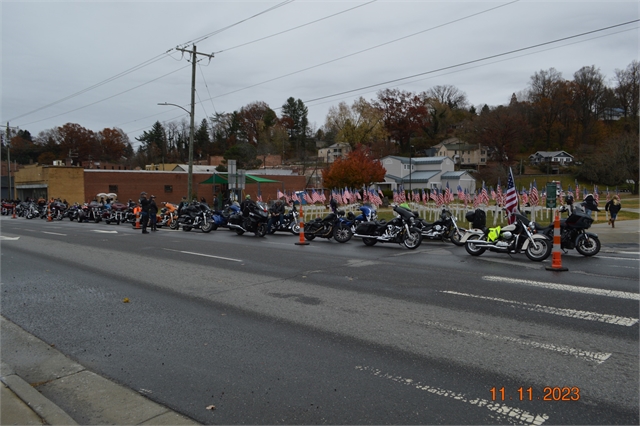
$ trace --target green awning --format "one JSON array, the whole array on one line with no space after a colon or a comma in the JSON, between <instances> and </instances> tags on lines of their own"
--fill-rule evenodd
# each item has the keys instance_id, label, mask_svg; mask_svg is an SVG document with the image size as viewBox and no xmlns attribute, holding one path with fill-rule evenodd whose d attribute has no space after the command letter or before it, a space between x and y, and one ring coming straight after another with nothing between
<instances>
[{"instance_id":1,"label":"green awning","mask_svg":"<svg viewBox=\"0 0 640 426\"><path fill-rule=\"evenodd\" d=\"M223 174L215 174L206 180L199 184L228 184L227 172ZM279 183L280 181L265 178L253 175L245 174L245 184L264 183Z\"/></svg>"}]
</instances>

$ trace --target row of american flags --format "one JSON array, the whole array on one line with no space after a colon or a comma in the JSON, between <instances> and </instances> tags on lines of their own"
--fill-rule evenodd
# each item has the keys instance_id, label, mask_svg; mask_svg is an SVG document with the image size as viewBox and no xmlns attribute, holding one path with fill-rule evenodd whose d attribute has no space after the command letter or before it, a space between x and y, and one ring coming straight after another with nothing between
<instances>
[{"instance_id":1,"label":"row of american flags","mask_svg":"<svg viewBox=\"0 0 640 426\"><path fill-rule=\"evenodd\" d=\"M476 208L482 205L488 206L493 202L498 206L504 207L511 213L519 204L533 206L546 205L546 190L539 191L535 178L528 189L523 186L521 190L517 191L511 169L509 173L506 191L503 191L499 178L495 190L492 185L488 190L483 180L481 188L474 192L463 188L458 184L455 194L451 189L448 182L444 189L435 188L431 190L419 189L407 191L401 185L397 190L393 190L393 202L399 204L410 202L427 205L432 202L438 207L454 203L457 195L458 204L464 204L465 208L469 206ZM382 205L384 196L380 189L360 190L345 188L329 190L285 191L277 190L277 199L284 199L288 205L298 201L307 204L326 204L328 199L324 193L329 192L329 197L335 199L339 204L368 203L378 206ZM574 189L570 184L566 190L558 188L559 199L571 194L577 202L589 193L586 187L581 188L576 179ZM594 184L593 192L595 200L599 202L599 188ZM606 201L611 198L608 186L606 192ZM262 196L258 193L257 201L262 201ZM618 193L617 187L614 192Z\"/></svg>"}]
</instances>

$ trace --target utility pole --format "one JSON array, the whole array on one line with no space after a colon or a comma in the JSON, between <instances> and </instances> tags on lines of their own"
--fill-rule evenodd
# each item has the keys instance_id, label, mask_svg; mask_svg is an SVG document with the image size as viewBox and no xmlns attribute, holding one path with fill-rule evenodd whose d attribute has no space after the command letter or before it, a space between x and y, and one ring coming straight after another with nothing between
<instances>
[{"instance_id":1,"label":"utility pole","mask_svg":"<svg viewBox=\"0 0 640 426\"><path fill-rule=\"evenodd\" d=\"M6 136L5 134L6 140L7 157L8 179L8 195L11 200L15 199L14 195L12 192L11 178L11 174L10 149L10 140L11 142L10 129L9 122L7 122L6 129Z\"/></svg>"},{"instance_id":2,"label":"utility pole","mask_svg":"<svg viewBox=\"0 0 640 426\"><path fill-rule=\"evenodd\" d=\"M195 125L194 121L195 111L195 84L196 72L197 54L209 57L210 59L215 56L212 54L206 54L197 52L195 43L191 52L192 58L191 60L192 64L192 72L191 95L190 127L189 144L188 182L188 197L190 198L193 196L192 191L193 160L194 127ZM189 52L187 49L179 48L175 49L184 53Z\"/></svg>"}]
</instances>

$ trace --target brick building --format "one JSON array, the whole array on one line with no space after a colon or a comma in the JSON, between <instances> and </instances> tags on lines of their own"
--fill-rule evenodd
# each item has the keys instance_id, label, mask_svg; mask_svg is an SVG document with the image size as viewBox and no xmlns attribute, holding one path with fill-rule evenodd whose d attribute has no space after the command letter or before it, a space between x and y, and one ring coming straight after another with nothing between
<instances>
[{"instance_id":1,"label":"brick building","mask_svg":"<svg viewBox=\"0 0 640 426\"><path fill-rule=\"evenodd\" d=\"M142 191L155 195L158 201L179 202L187 193L188 172L124 170L86 169L78 167L36 165L26 167L15 173L15 183L18 199L45 197L52 197L64 199L71 203L81 203L94 199L98 193L116 193L120 202L130 199L137 200ZM305 189L306 182L304 176L290 175L286 176L274 175L261 175L260 177L277 181L272 183L247 183L244 193L258 196L258 186L264 201L270 198L275 199L277 191L296 191ZM198 199L205 198L210 204L214 195L226 189L225 183L203 184L201 183L212 177L212 173L193 173L192 185Z\"/></svg>"}]
</instances>

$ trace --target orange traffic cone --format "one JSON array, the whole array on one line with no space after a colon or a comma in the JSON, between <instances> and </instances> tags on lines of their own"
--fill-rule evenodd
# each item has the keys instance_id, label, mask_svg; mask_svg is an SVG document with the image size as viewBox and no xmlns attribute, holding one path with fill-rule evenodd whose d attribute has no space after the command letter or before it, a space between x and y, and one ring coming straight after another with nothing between
<instances>
[{"instance_id":1,"label":"orange traffic cone","mask_svg":"<svg viewBox=\"0 0 640 426\"><path fill-rule=\"evenodd\" d=\"M561 245L560 222L560 213L556 212L554 223L554 238L553 243L552 262L552 266L545 267L546 270L557 271L568 271L568 268L562 266L561 255Z\"/></svg>"},{"instance_id":2,"label":"orange traffic cone","mask_svg":"<svg viewBox=\"0 0 640 426\"><path fill-rule=\"evenodd\" d=\"M53 220L51 215L50 204L48 204L47 207L47 221L49 222Z\"/></svg>"},{"instance_id":3,"label":"orange traffic cone","mask_svg":"<svg viewBox=\"0 0 640 426\"><path fill-rule=\"evenodd\" d=\"M140 219L140 215L138 212L136 215L135 229L141 229Z\"/></svg>"},{"instance_id":4,"label":"orange traffic cone","mask_svg":"<svg viewBox=\"0 0 640 426\"><path fill-rule=\"evenodd\" d=\"M296 242L295 245L309 245L309 241L305 241L304 232L304 224L303 213L302 202L300 202L300 221L299 242Z\"/></svg>"},{"instance_id":5,"label":"orange traffic cone","mask_svg":"<svg viewBox=\"0 0 640 426\"><path fill-rule=\"evenodd\" d=\"M13 208L12 219L16 219L17 218L16 213L16 208L14 204Z\"/></svg>"}]
</instances>

